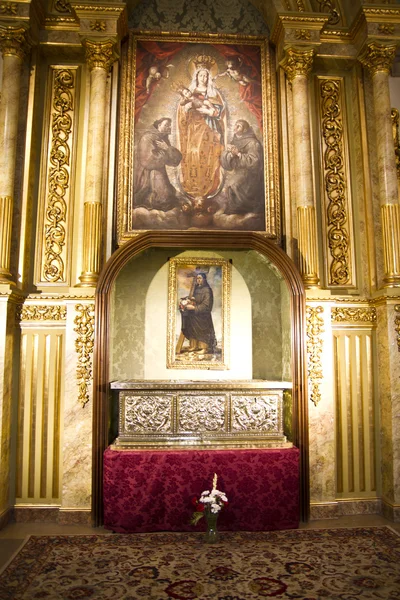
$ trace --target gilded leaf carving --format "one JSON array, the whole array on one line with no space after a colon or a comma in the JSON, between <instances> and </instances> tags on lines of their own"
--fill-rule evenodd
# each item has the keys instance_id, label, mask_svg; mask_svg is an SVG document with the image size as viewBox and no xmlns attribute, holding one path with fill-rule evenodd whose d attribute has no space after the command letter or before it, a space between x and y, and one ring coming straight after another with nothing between
<instances>
[{"instance_id":1,"label":"gilded leaf carving","mask_svg":"<svg viewBox=\"0 0 400 600\"><path fill-rule=\"evenodd\" d=\"M55 70L53 82L54 90L52 102L51 132L50 165L48 173L48 189L44 228L44 252L43 275L44 280L50 283L66 282L64 258L64 248L66 241L67 204L66 196L70 183L70 170L71 154L70 139L72 128L72 116L74 109L74 101L73 92L75 85L75 72L70 69L63 68Z\"/></svg>"},{"instance_id":2,"label":"gilded leaf carving","mask_svg":"<svg viewBox=\"0 0 400 600\"><path fill-rule=\"evenodd\" d=\"M323 164L324 174L325 192L327 199L326 213L328 245L331 256L329 263L329 285L343 286L351 283L351 265L347 199L347 186L345 170L343 119L341 105L341 81L333 79L321 79L320 83L322 134L324 142Z\"/></svg>"},{"instance_id":3,"label":"gilded leaf carving","mask_svg":"<svg viewBox=\"0 0 400 600\"><path fill-rule=\"evenodd\" d=\"M76 304L76 310L77 314L74 320L75 327L74 330L77 334L75 342L75 346L78 357L78 361L76 370L79 394L78 399L83 408L90 399L89 392L89 386L92 380L92 361L94 345L94 304Z\"/></svg>"},{"instance_id":4,"label":"gilded leaf carving","mask_svg":"<svg viewBox=\"0 0 400 600\"><path fill-rule=\"evenodd\" d=\"M320 385L323 379L322 362L322 358L323 344L321 335L324 330L323 323L323 319L320 315L325 311L321 305L316 307L307 307L307 338L308 372L310 398L316 407L321 399Z\"/></svg>"}]
</instances>

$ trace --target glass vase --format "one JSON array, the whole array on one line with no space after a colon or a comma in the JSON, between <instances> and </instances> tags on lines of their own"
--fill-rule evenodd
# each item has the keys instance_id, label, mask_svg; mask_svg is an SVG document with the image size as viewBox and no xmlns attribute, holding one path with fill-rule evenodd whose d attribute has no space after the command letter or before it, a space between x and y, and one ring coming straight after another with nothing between
<instances>
[{"instance_id":1,"label":"glass vase","mask_svg":"<svg viewBox=\"0 0 400 600\"><path fill-rule=\"evenodd\" d=\"M210 511L206 511L205 516L207 528L205 535L205 541L208 543L215 543L218 541L219 537L217 526L218 513L213 513Z\"/></svg>"}]
</instances>

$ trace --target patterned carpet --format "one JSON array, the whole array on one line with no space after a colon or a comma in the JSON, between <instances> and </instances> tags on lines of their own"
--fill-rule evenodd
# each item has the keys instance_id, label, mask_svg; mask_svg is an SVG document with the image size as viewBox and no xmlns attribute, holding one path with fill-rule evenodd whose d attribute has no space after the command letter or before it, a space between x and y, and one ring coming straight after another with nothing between
<instances>
[{"instance_id":1,"label":"patterned carpet","mask_svg":"<svg viewBox=\"0 0 400 600\"><path fill-rule=\"evenodd\" d=\"M219 543L212 545L206 544L201 533L179 533L31 536L0 576L0 599L46 600L117 599L131 600L142 599L167 600L247 600L269 598L312 600L327 599L344 600L400 600L400 536L388 527L362 527L350 529L299 530L247 533L222 533Z\"/></svg>"}]
</instances>

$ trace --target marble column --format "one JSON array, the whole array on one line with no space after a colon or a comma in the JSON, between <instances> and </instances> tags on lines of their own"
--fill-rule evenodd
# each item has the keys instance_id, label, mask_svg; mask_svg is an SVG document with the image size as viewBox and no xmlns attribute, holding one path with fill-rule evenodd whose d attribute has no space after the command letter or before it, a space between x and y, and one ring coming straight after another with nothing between
<instances>
[{"instance_id":1,"label":"marble column","mask_svg":"<svg viewBox=\"0 0 400 600\"><path fill-rule=\"evenodd\" d=\"M3 60L2 93L0 108L0 283L9 283L13 280L10 271L10 262L14 183L15 174L20 90L21 68L28 46L26 39L26 29L21 27L0 27L0 44Z\"/></svg>"},{"instance_id":2,"label":"marble column","mask_svg":"<svg viewBox=\"0 0 400 600\"><path fill-rule=\"evenodd\" d=\"M90 72L90 99L88 133L88 143L86 167L84 217L83 262L79 286L91 287L96 285L101 266L102 224L102 198L104 163L104 149L106 114L106 91L107 77L111 66L115 59L114 46L112 41L100 42L93 42L87 39L84 43L86 52L86 59Z\"/></svg>"},{"instance_id":3,"label":"marble column","mask_svg":"<svg viewBox=\"0 0 400 600\"><path fill-rule=\"evenodd\" d=\"M376 133L376 153L378 166L379 196L380 200L385 274L383 279L385 287L400 287L400 215L396 161L393 142L389 80L390 69L394 59L396 50L396 45L383 45L373 42L366 46L359 58L361 63L369 70L372 78L374 110Z\"/></svg>"},{"instance_id":4,"label":"marble column","mask_svg":"<svg viewBox=\"0 0 400 600\"><path fill-rule=\"evenodd\" d=\"M293 179L296 183L295 196L297 211L298 245L299 267L306 288L319 286L317 249L316 220L313 186L309 95L308 89L314 54L314 49L300 50L292 48L287 48L285 57L281 63L292 86L293 106L293 128L294 168Z\"/></svg>"}]
</instances>

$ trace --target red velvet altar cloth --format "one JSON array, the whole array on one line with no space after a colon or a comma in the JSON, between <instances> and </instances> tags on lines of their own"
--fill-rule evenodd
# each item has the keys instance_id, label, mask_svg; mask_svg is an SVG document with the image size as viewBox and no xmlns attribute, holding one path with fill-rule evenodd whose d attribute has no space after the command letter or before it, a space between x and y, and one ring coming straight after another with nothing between
<instances>
[{"instance_id":1,"label":"red velvet altar cloth","mask_svg":"<svg viewBox=\"0 0 400 600\"><path fill-rule=\"evenodd\" d=\"M113 450L109 448L104 452L104 527L119 532L191 531L205 529L205 519L201 519L196 528L189 524L193 509L191 499L205 490L211 490L214 472L218 475L217 488L227 495L229 504L219 513L218 526L219 530L231 530L257 531L298 528L299 522L299 452L298 448L272 449L186 450Z\"/></svg>"}]
</instances>

